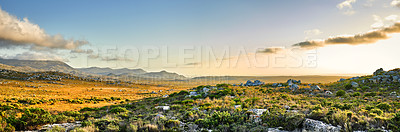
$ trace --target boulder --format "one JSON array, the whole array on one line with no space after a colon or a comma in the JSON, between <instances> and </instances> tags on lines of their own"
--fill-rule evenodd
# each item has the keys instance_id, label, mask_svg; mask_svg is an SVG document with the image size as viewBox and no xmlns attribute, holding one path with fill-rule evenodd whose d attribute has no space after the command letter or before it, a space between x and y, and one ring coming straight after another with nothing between
<instances>
[{"instance_id":1,"label":"boulder","mask_svg":"<svg viewBox=\"0 0 400 132\"><path fill-rule=\"evenodd\" d=\"M390 75L396 74L396 72L394 71L390 71L386 73Z\"/></svg>"},{"instance_id":2,"label":"boulder","mask_svg":"<svg viewBox=\"0 0 400 132\"><path fill-rule=\"evenodd\" d=\"M374 76L378 75L382 72L384 72L383 68L380 68L376 70L373 74Z\"/></svg>"},{"instance_id":3,"label":"boulder","mask_svg":"<svg viewBox=\"0 0 400 132\"><path fill-rule=\"evenodd\" d=\"M310 87L312 90L321 90L321 89L318 85L315 85Z\"/></svg>"},{"instance_id":4,"label":"boulder","mask_svg":"<svg viewBox=\"0 0 400 132\"><path fill-rule=\"evenodd\" d=\"M359 84L355 82L351 82L352 87L356 88L359 87Z\"/></svg>"},{"instance_id":5,"label":"boulder","mask_svg":"<svg viewBox=\"0 0 400 132\"><path fill-rule=\"evenodd\" d=\"M334 94L330 91L326 91L325 94L327 95L331 95Z\"/></svg>"},{"instance_id":6,"label":"boulder","mask_svg":"<svg viewBox=\"0 0 400 132\"><path fill-rule=\"evenodd\" d=\"M298 90L299 88L300 87L296 84L292 84L290 87L291 90L294 91Z\"/></svg>"},{"instance_id":7,"label":"boulder","mask_svg":"<svg viewBox=\"0 0 400 132\"><path fill-rule=\"evenodd\" d=\"M317 132L337 132L341 131L341 127L340 126L336 127L329 124L327 124L321 121L310 119L306 118L303 124L304 130L308 131Z\"/></svg>"},{"instance_id":8,"label":"boulder","mask_svg":"<svg viewBox=\"0 0 400 132\"><path fill-rule=\"evenodd\" d=\"M398 82L399 78L398 76L393 76L392 79L393 77L393 82Z\"/></svg>"}]
</instances>

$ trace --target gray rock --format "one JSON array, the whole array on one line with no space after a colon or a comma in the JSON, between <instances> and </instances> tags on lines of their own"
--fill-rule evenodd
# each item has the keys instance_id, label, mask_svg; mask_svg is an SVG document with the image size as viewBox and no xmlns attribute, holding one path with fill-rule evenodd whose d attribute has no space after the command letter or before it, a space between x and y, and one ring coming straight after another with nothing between
<instances>
[{"instance_id":1,"label":"gray rock","mask_svg":"<svg viewBox=\"0 0 400 132\"><path fill-rule=\"evenodd\" d=\"M393 82L398 82L399 78L398 76L393 76L392 79L393 77Z\"/></svg>"},{"instance_id":2,"label":"gray rock","mask_svg":"<svg viewBox=\"0 0 400 132\"><path fill-rule=\"evenodd\" d=\"M354 82L351 82L352 87L356 88L359 87L358 83Z\"/></svg>"},{"instance_id":3,"label":"gray rock","mask_svg":"<svg viewBox=\"0 0 400 132\"><path fill-rule=\"evenodd\" d=\"M341 129L341 127L336 127L329 124L324 123L324 122L311 119L306 118L303 124L304 130L308 131L319 132L339 132Z\"/></svg>"},{"instance_id":4,"label":"gray rock","mask_svg":"<svg viewBox=\"0 0 400 132\"><path fill-rule=\"evenodd\" d=\"M379 68L381 69L377 69L373 74L373 75L377 75L382 72L384 72L383 68Z\"/></svg>"},{"instance_id":5,"label":"gray rock","mask_svg":"<svg viewBox=\"0 0 400 132\"><path fill-rule=\"evenodd\" d=\"M294 91L298 90L299 88L300 87L296 84L292 84L290 87L291 90Z\"/></svg>"},{"instance_id":6,"label":"gray rock","mask_svg":"<svg viewBox=\"0 0 400 132\"><path fill-rule=\"evenodd\" d=\"M321 90L321 88L317 85L309 87L313 90Z\"/></svg>"}]
</instances>

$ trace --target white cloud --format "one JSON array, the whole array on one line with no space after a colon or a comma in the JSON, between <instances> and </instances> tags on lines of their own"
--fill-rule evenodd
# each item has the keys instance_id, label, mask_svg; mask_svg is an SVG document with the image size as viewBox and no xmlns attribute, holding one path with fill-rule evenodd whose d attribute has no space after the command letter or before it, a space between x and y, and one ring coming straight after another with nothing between
<instances>
[{"instance_id":1,"label":"white cloud","mask_svg":"<svg viewBox=\"0 0 400 132\"><path fill-rule=\"evenodd\" d=\"M363 5L366 7L372 7L373 6L373 2L376 0L367 0L365 4Z\"/></svg>"},{"instance_id":2,"label":"white cloud","mask_svg":"<svg viewBox=\"0 0 400 132\"><path fill-rule=\"evenodd\" d=\"M373 15L373 17L375 21L376 22L372 24L371 27L375 29L378 29L386 27L392 25L398 21L399 19L397 18L400 18L396 15L390 15L386 17L383 18L379 16L375 15Z\"/></svg>"},{"instance_id":3,"label":"white cloud","mask_svg":"<svg viewBox=\"0 0 400 132\"><path fill-rule=\"evenodd\" d=\"M304 31L304 32L306 36L305 38L306 40L311 38L312 37L318 36L319 35L323 33L323 32L318 29L310 29L312 30L308 30Z\"/></svg>"},{"instance_id":4,"label":"white cloud","mask_svg":"<svg viewBox=\"0 0 400 132\"><path fill-rule=\"evenodd\" d=\"M396 7L400 7L400 0L394 0L391 2L391 6Z\"/></svg>"},{"instance_id":5,"label":"white cloud","mask_svg":"<svg viewBox=\"0 0 400 132\"><path fill-rule=\"evenodd\" d=\"M385 16L385 20L392 22L394 22L398 21L398 15L390 15L386 17Z\"/></svg>"},{"instance_id":6,"label":"white cloud","mask_svg":"<svg viewBox=\"0 0 400 132\"><path fill-rule=\"evenodd\" d=\"M69 60L65 58L58 56L54 54L47 53L33 52L22 52L24 53L13 55L15 56L12 56L4 55L0 57L6 59L10 59L27 60L50 60L57 61L68 62Z\"/></svg>"},{"instance_id":7,"label":"white cloud","mask_svg":"<svg viewBox=\"0 0 400 132\"><path fill-rule=\"evenodd\" d=\"M58 35L51 35L47 34L44 30L37 25L31 22L26 18L20 19L16 17L11 15L5 11L0 8L0 48L8 47L23 46L29 46L35 49L41 49L45 48L54 49L65 49L70 50L78 48L83 45L89 44L86 40L81 40L65 39L62 35L56 34Z\"/></svg>"},{"instance_id":8,"label":"white cloud","mask_svg":"<svg viewBox=\"0 0 400 132\"><path fill-rule=\"evenodd\" d=\"M343 14L348 15L353 15L355 12L353 9L352 3L353 4L357 1L355 0L346 0L340 3L336 6L337 8L344 11Z\"/></svg>"},{"instance_id":9,"label":"white cloud","mask_svg":"<svg viewBox=\"0 0 400 132\"><path fill-rule=\"evenodd\" d=\"M307 30L303 32L307 35L319 35L323 33L324 32L322 32L318 29L314 29L310 30Z\"/></svg>"}]
</instances>

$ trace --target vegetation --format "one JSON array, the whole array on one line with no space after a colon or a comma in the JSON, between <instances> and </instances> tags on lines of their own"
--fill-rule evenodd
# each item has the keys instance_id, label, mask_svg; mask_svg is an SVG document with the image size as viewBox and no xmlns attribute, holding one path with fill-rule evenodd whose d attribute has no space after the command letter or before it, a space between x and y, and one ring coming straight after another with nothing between
<instances>
[{"instance_id":1,"label":"vegetation","mask_svg":"<svg viewBox=\"0 0 400 132\"><path fill-rule=\"evenodd\" d=\"M236 86L227 84L203 85L190 89L175 91L148 86L144 88L131 88L140 85L135 84L111 85L107 82L98 82L71 80L60 80L55 84L49 84L41 80L33 82L9 79L2 80L1 91L3 93L0 106L1 113L0 118L0 131L36 130L41 129L44 124L63 123L81 121L81 127L76 127L73 132L94 131L189 131L193 130L204 131L208 130L223 131L260 131L269 128L277 128L287 130L293 130L303 127L304 120L311 119L316 120L339 127L344 131L369 130L377 130L382 129L398 131L400 123L400 100L396 95L399 91L400 82L388 83L359 83L360 87L353 87L350 83L371 78L371 75L356 79L324 84L304 84L298 83L299 89L293 90L285 82L279 87L269 84L254 86ZM52 106L75 106L72 110L58 109L52 109ZM65 131L63 127L53 127L47 131ZM310 89L315 85L319 85L320 89ZM37 88L31 87L25 87L29 85L42 86ZM73 90L61 88L60 86L76 89ZM16 92L23 92L24 97ZM158 94L150 94L155 90ZM27 96L33 94L37 96Z\"/></svg>"}]
</instances>

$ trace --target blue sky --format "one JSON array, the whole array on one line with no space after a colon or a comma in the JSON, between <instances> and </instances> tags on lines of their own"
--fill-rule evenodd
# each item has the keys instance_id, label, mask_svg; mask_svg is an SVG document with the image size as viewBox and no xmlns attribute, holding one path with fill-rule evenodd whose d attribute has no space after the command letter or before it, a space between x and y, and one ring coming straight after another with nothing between
<instances>
[{"instance_id":1,"label":"blue sky","mask_svg":"<svg viewBox=\"0 0 400 132\"><path fill-rule=\"evenodd\" d=\"M352 35L372 30L371 25L377 22L374 18L378 17L382 19L391 15L399 15L400 8L391 5L392 0L355 0L350 5L341 9L337 6L346 0L269 0L253 0L249 1L233 0L203 0L199 1L187 0L164 1L160 0L136 1L103 1L99 0L93 1L89 0L81 1L76 0L64 1L19 1L5 0L0 2L1 9L20 19L27 17L31 23L36 24L49 35L62 34L65 39L84 40L88 41L90 45L79 47L83 49L93 49L95 53L107 51L107 49L117 48L122 51L134 47L140 47L148 45L155 46L162 46L166 45L173 49L184 46L212 46L217 51L226 46L233 48L232 53L238 53L235 47L246 47L248 54L254 53L259 48L290 46L296 43L311 39L325 39L333 36L344 35ZM279 69L271 67L260 69L250 67L244 68L244 73L234 73L238 69L232 68L222 73L217 72L213 70L221 71L217 68L172 68L159 66L160 61L156 59L154 66L133 66L128 68L142 68L155 71L164 69L178 72L188 75L198 75L203 73L214 74L242 75L250 72L251 75L266 74L276 71L290 71L283 74L293 73L290 68ZM98 66L119 68L128 66L114 64L114 62L104 62L100 60L93 60L92 64L87 64L89 60L85 55L70 55L68 51L62 49L45 53L49 54L56 53L56 55L66 59L69 64L76 67ZM348 73L348 70L341 70L323 63L323 65L310 70L298 68L305 71L296 73L300 75L305 74L323 74ZM322 47L323 53L317 52L318 56L324 57L328 60L335 58L334 54L339 51L330 50ZM12 53L6 54L9 58L23 52L39 52L17 47ZM358 71L350 70L354 73L366 73L378 67L369 67ZM172 51L171 59L176 61L178 51ZM391 63L387 68L395 68L399 63ZM360 64L368 64L369 62L355 64L353 68L360 67ZM380 52L384 53L386 49L391 49L395 47L385 47ZM349 50L355 46L353 46L343 46ZM189 60L189 63L201 63ZM354 52L351 56L358 56ZM343 62L336 62L339 66ZM305 33L310 30L315 32ZM11 49L3 49L6 51Z\"/></svg>"}]
</instances>

